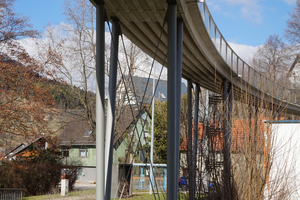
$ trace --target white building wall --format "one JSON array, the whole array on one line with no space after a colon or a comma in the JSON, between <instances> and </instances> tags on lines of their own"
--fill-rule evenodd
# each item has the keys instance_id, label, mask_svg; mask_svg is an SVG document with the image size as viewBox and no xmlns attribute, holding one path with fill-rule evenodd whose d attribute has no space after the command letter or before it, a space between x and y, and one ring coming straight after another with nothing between
<instances>
[{"instance_id":1,"label":"white building wall","mask_svg":"<svg viewBox=\"0 0 300 200\"><path fill-rule=\"evenodd\" d=\"M275 123L269 124L271 134L267 138L271 145L271 149L270 156L271 166L269 180L265 192L265 199L300 199L300 123Z\"/></svg>"}]
</instances>

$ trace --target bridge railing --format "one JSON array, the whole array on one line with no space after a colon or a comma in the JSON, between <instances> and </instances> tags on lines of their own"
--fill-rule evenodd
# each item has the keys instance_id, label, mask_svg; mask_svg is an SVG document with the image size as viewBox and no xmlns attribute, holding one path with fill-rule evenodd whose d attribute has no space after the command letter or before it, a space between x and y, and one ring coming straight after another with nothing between
<instances>
[{"instance_id":1,"label":"bridge railing","mask_svg":"<svg viewBox=\"0 0 300 200\"><path fill-rule=\"evenodd\" d=\"M239 57L230 46L221 33L213 19L210 13L205 1L198 3L199 10L201 14L202 18L208 34L210 37L217 50L224 60L235 74L234 75L241 78L246 82L266 94L288 103L300 104L300 94L293 90L282 86L269 79L259 72L253 68Z\"/></svg>"}]
</instances>

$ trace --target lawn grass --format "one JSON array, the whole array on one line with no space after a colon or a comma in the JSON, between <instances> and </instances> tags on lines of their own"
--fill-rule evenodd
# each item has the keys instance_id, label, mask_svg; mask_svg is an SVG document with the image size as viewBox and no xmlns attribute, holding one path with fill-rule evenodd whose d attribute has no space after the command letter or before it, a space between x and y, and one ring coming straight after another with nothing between
<instances>
[{"instance_id":1,"label":"lawn grass","mask_svg":"<svg viewBox=\"0 0 300 200\"><path fill-rule=\"evenodd\" d=\"M92 189L88 190L74 191L69 193L68 196L62 197L59 192L59 194L52 194L36 196L23 197L22 200L41 200L54 199L63 198L67 199L73 197L81 196L83 197L85 196L96 195L96 189Z\"/></svg>"},{"instance_id":2,"label":"lawn grass","mask_svg":"<svg viewBox=\"0 0 300 200\"><path fill-rule=\"evenodd\" d=\"M23 197L22 200L44 200L67 199L72 199L89 200L93 200L96 198L94 197L96 194L96 189L92 189L90 190L86 190L70 192L68 195L64 197L59 194L53 194L37 196ZM146 192L150 192L148 191L135 191L132 197L126 198L123 199L130 200L154 200L155 198L153 194L150 195L150 194ZM182 193L178 195L180 199L187 199L187 194ZM166 199L166 193L160 193L159 196L160 197L159 199ZM204 195L199 199L203 200L207 199ZM158 196L156 194L156 199L158 199ZM81 198L76 198L76 197L80 197Z\"/></svg>"}]
</instances>

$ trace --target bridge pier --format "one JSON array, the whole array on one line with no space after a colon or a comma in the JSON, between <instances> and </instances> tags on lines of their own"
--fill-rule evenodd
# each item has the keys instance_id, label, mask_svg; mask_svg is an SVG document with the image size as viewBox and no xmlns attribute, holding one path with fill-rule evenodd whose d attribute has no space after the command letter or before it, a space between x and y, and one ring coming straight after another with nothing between
<instances>
[{"instance_id":1,"label":"bridge pier","mask_svg":"<svg viewBox=\"0 0 300 200\"><path fill-rule=\"evenodd\" d=\"M176 1L170 1L168 3L167 19L168 27L168 53L167 57L168 61L168 68L167 99L168 103L167 110L167 152L167 200L173 200L178 198L178 182L179 160L179 147L180 125L180 110L181 88L182 46L182 39L183 27L182 20L177 20L177 8Z\"/></svg>"},{"instance_id":2,"label":"bridge pier","mask_svg":"<svg viewBox=\"0 0 300 200\"><path fill-rule=\"evenodd\" d=\"M104 150L105 132L105 14L104 1L100 0L96 2L96 54L97 52L96 59L96 80L97 84L96 95L96 128L95 132L96 136L96 184L97 182L96 189L96 200L104 200L105 188L105 179L102 177L105 177L105 148Z\"/></svg>"}]
</instances>

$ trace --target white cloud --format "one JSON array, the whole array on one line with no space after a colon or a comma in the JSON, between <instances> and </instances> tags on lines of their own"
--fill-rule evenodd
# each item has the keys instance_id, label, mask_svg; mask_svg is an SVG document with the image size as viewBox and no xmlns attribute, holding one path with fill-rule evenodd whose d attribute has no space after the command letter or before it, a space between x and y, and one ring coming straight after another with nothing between
<instances>
[{"instance_id":1,"label":"white cloud","mask_svg":"<svg viewBox=\"0 0 300 200\"><path fill-rule=\"evenodd\" d=\"M242 58L247 64L251 64L250 63L253 57L255 52L258 50L259 46L255 46L255 47L247 45L234 43L230 42L229 43L229 44L232 48L237 54L240 58Z\"/></svg>"},{"instance_id":2,"label":"white cloud","mask_svg":"<svg viewBox=\"0 0 300 200\"><path fill-rule=\"evenodd\" d=\"M234 12L240 15L238 17L242 17L247 20L249 21L253 21L259 24L262 20L262 11L260 3L261 0L250 0L252 1L246 0L213 0L208 2L209 8L216 10L218 12L223 12L224 15L228 15L232 16ZM239 10L233 12L228 10L234 10L237 9ZM237 17L236 15L234 16Z\"/></svg>"},{"instance_id":3,"label":"white cloud","mask_svg":"<svg viewBox=\"0 0 300 200\"><path fill-rule=\"evenodd\" d=\"M295 0L281 0L287 3L289 5L291 5L295 3L297 1Z\"/></svg>"}]
</instances>

